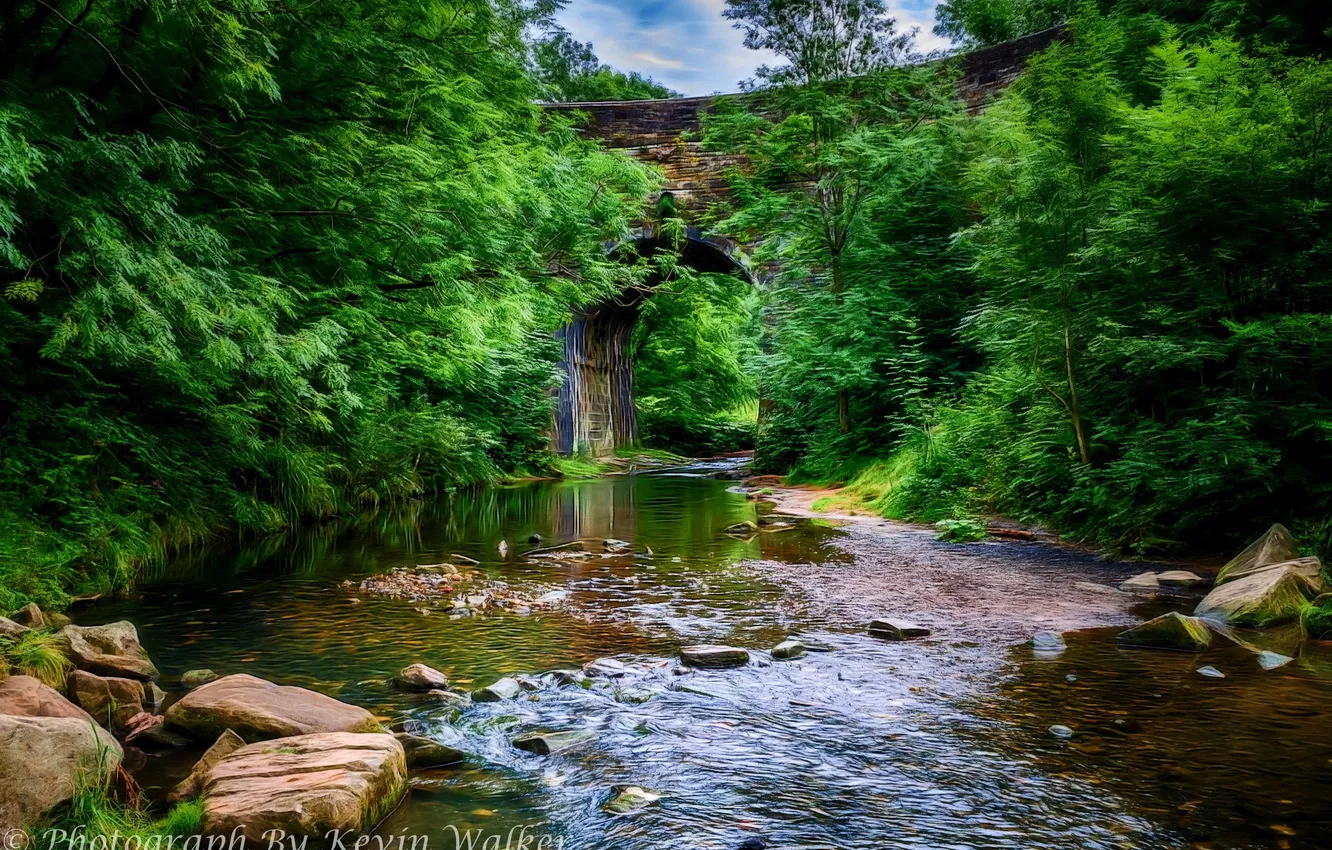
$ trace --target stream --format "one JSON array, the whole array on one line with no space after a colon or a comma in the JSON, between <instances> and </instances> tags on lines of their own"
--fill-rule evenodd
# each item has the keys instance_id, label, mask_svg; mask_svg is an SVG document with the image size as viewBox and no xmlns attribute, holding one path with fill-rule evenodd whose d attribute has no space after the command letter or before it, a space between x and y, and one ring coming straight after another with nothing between
<instances>
[{"instance_id":1,"label":"stream","mask_svg":"<svg viewBox=\"0 0 1332 850\"><path fill-rule=\"evenodd\" d=\"M737 540L720 529L755 516L756 504L735 491L728 461L652 473L488 488L221 552L179 559L138 587L134 596L79 611L79 623L132 620L171 691L172 677L195 667L251 675L324 692L468 752L466 765L414 775L411 796L378 828L383 836L427 835L430 848L519 847L516 836L549 836L567 848L731 850L758 836L771 848L1021 848L1324 848L1332 844L1332 743L1325 712L1332 703L1332 647L1267 635L1297 661L1264 673L1250 652L1226 643L1198 655L1116 647L1116 631L1169 609L1190 610L1198 597L1142 599L1112 589L1144 566L1035 543L944 544L925 529L881 522L844 524L801 518L793 529ZM556 610L460 617L413 602L356 593L360 579L394 569L447 561L455 552L476 559L486 577L518 589L571 591L570 603ZM428 697L397 693L387 681L403 666L419 661L443 671L456 686L480 687L500 676L574 667L610 655L635 668L626 678L528 693L514 701L475 704L459 715ZM549 543L616 538L630 542L638 556L571 562L523 559L534 533ZM751 650L747 667L675 675L675 652L692 643L723 643ZM148 799L159 801L199 755L151 753L131 763ZM593 729L589 744L545 758L515 749L509 741L522 731ZM899 614L934 630L929 638L896 644L868 636L865 625L879 614ZM660 792L661 800L631 815L611 816L600 809L618 783ZM766 651L792 633L830 648L792 661L772 660ZM1040 658L1024 642L1043 628L1066 632L1067 651ZM1195 670L1214 664L1227 678L1207 679ZM1049 733L1055 723L1075 730L1067 741Z\"/></svg>"}]
</instances>

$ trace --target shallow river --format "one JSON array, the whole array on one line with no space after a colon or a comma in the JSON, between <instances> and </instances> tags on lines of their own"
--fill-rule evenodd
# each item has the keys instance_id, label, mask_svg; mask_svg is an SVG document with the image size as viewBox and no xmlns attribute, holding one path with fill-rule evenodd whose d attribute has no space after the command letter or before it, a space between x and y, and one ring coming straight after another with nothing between
<instances>
[{"instance_id":1,"label":"shallow river","mask_svg":"<svg viewBox=\"0 0 1332 850\"><path fill-rule=\"evenodd\" d=\"M565 848L731 848L759 836L772 848L1327 848L1332 840L1332 650L1313 643L1285 650L1299 659L1280 671L1262 672L1249 652L1227 644L1203 655L1115 648L1116 628L1194 600L1143 602L1110 589L1141 567L1033 543L941 544L923 530L872 522L839 527L816 521L746 541L725 537L719 529L754 515L755 506L702 466L687 471L494 488L232 552L179 561L129 599L80 612L82 623L129 618L166 679L198 666L253 675L332 694L468 752L467 765L416 776L410 798L379 828L383 834L426 835L431 848L453 849L455 833L515 849L521 834L561 839ZM572 602L558 611L455 618L417 602L364 596L342 583L400 567L445 562L453 552L476 558L489 579L528 590L569 589ZM534 692L508 703L476 704L457 718L429 698L395 693L385 680L404 665L421 661L445 672L456 686L479 687L499 677L573 666L612 655L639 671L627 679ZM533 533L550 542L628 540L640 556L569 563L524 560ZM754 661L743 669L674 675L674 651L689 643L726 643L752 649ZM591 743L555 756L530 756L509 744L522 731L594 729ZM160 798L198 755L151 755L136 770L149 798ZM864 633L869 618L889 612L933 628L931 638L905 643L883 642ZM613 817L599 808L621 782L660 791L661 801L633 815ZM830 646L796 661L772 661L765 651L792 633ZM1023 641L1046 628L1069 631L1067 652L1039 659ZM1228 674L1213 680L1194 672L1206 662ZM1050 734L1053 723L1076 730L1070 741Z\"/></svg>"}]
</instances>

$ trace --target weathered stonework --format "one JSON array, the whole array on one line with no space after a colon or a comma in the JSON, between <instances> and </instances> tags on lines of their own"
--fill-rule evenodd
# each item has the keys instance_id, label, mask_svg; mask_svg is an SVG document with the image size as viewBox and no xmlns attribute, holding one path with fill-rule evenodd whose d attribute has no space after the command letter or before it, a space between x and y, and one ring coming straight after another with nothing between
<instances>
[{"instance_id":1,"label":"weathered stonework","mask_svg":"<svg viewBox=\"0 0 1332 850\"><path fill-rule=\"evenodd\" d=\"M637 415L633 399L632 362L627 348L644 294L637 291L579 313L562 331L566 380L559 393L552 431L553 449L564 454L584 449L601 455L637 441ZM737 156L706 150L698 140L703 118L720 99L742 99L744 93L661 100L543 104L545 112L572 116L585 135L662 169L664 190L687 220L728 194L727 171L742 162ZM1063 36L1063 29L1053 29L944 60L960 65L959 95L973 114L1020 75L1028 58ZM725 237L704 235L691 227L684 262L705 271L745 271L733 241ZM649 225L638 237L638 248L651 250L654 242Z\"/></svg>"}]
</instances>

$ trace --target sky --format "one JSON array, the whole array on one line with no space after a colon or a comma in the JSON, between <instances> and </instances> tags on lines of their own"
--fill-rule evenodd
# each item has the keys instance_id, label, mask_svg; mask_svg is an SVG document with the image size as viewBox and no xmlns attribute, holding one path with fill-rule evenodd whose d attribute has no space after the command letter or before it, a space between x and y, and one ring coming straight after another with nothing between
<instances>
[{"instance_id":1,"label":"sky","mask_svg":"<svg viewBox=\"0 0 1332 850\"><path fill-rule=\"evenodd\" d=\"M560 23L579 41L591 41L600 60L622 71L640 71L686 96L738 91L739 81L752 76L755 68L763 63L776 64L779 60L770 54L744 48L742 33L721 16L726 0L572 0L559 16ZM916 46L922 52L948 46L947 41L931 33L937 0L886 0L892 15L897 19L899 31L919 27Z\"/></svg>"}]
</instances>

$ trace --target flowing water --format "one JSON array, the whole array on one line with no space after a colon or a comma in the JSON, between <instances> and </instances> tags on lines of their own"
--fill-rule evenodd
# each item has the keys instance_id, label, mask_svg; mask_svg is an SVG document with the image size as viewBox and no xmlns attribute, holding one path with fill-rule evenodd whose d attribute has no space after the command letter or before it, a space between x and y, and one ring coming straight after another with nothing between
<instances>
[{"instance_id":1,"label":"flowing water","mask_svg":"<svg viewBox=\"0 0 1332 850\"><path fill-rule=\"evenodd\" d=\"M941 544L921 529L878 523L846 525L799 520L795 529L739 540L719 533L726 525L755 516L755 507L706 465L673 472L493 488L222 554L182 560L127 599L81 612L80 622L131 619L166 678L197 667L254 675L331 694L468 752L466 765L416 775L410 797L380 826L380 834L427 836L429 847L450 850L470 829L474 847L689 848L728 850L759 836L772 848L1326 848L1332 844L1332 740L1324 712L1332 700L1332 652L1317 644L1287 649L1298 661L1264 673L1249 652L1229 645L1195 655L1115 648L1116 628L1194 600L1140 602L1110 588L1141 568L1034 543ZM455 552L477 559L486 578L518 589L571 591L570 604L558 610L456 618L423 602L359 595L354 583L390 569L445 562ZM611 655L635 668L625 679L598 679L591 689L549 686L510 702L477 704L457 715L428 697L397 694L386 680L407 663L428 663L466 689L506 676L571 667ZM523 559L533 533L550 542L618 538L632 543L637 556L566 562ZM674 652L690 643L724 643L752 649L753 663L741 669L676 674ZM149 798L160 799L199 754L149 754L135 768ZM524 731L592 729L588 744L553 756L530 755L509 742ZM893 644L865 634L867 620L884 612L903 615L934 629L929 639ZM600 809L616 784L636 784L664 795L634 815L611 816ZM793 633L830 648L794 661L772 661L765 650ZM1062 655L1038 658L1024 642L1035 630L1074 630ZM1227 672L1219 681L1194 672L1206 662ZM1067 741L1047 731L1055 723L1076 731Z\"/></svg>"}]
</instances>

